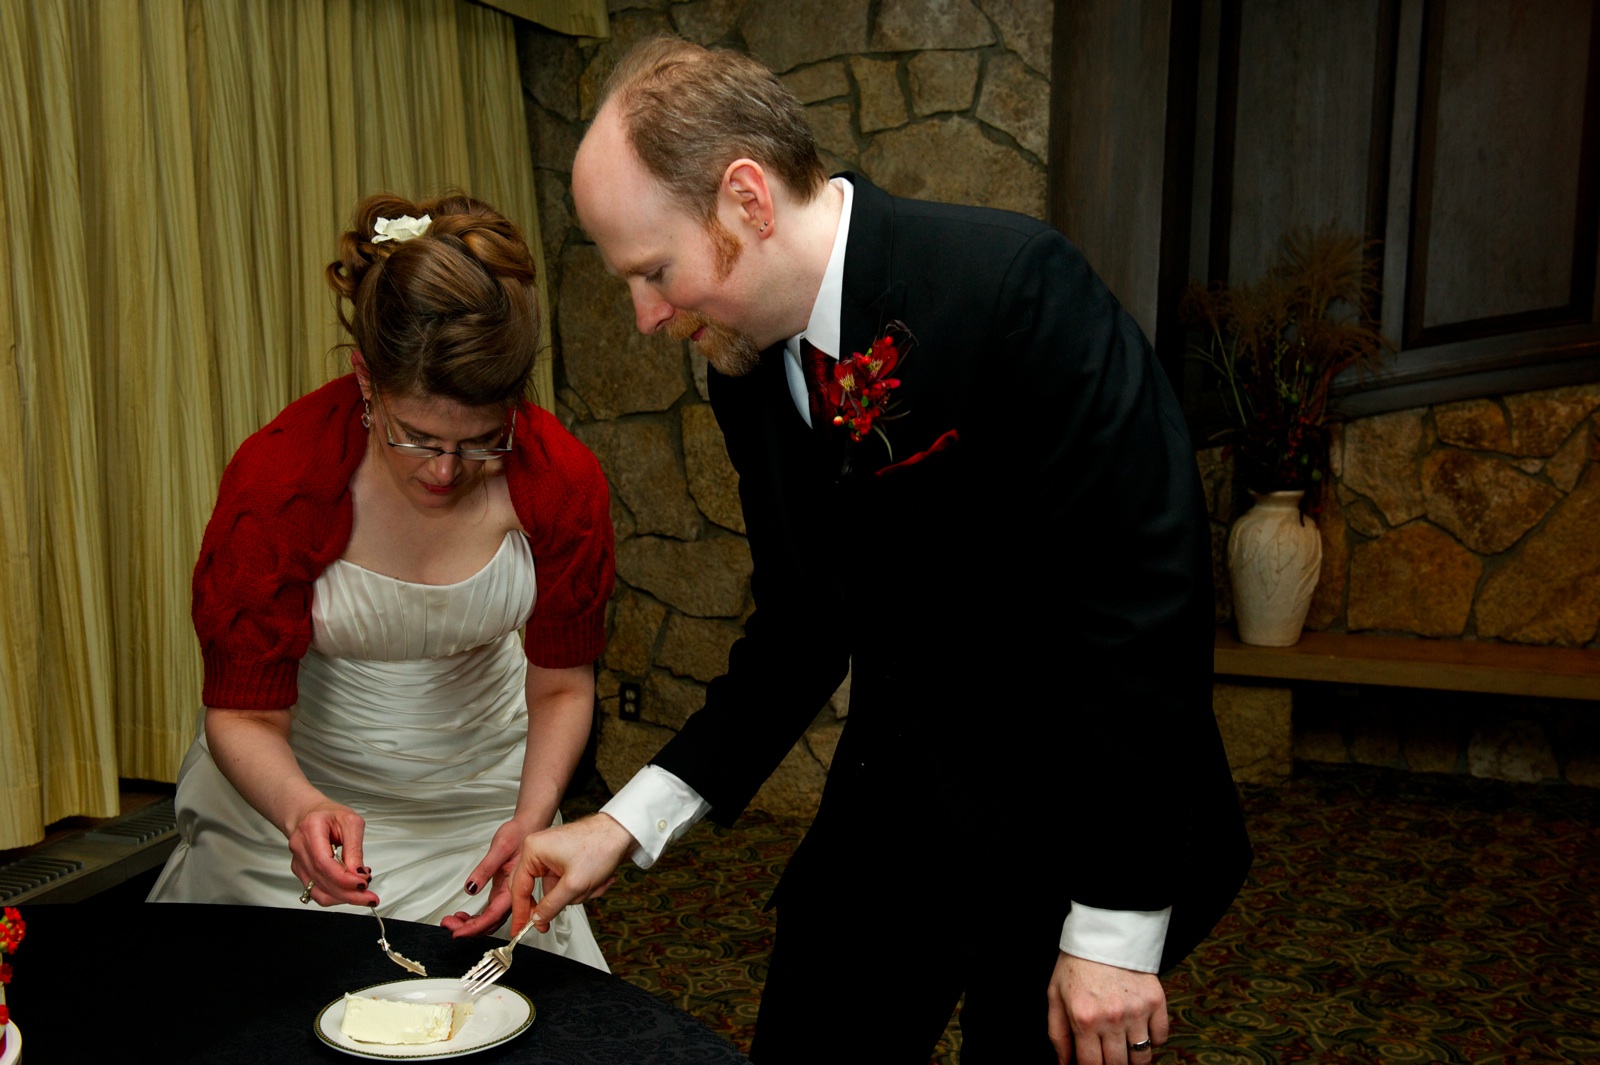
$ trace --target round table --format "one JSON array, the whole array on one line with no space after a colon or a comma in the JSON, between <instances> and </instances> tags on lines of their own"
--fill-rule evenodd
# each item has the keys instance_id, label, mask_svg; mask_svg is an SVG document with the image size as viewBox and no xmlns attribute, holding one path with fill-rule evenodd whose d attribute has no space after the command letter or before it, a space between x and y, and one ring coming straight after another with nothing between
<instances>
[{"instance_id":1,"label":"round table","mask_svg":"<svg viewBox=\"0 0 1600 1065\"><path fill-rule=\"evenodd\" d=\"M351 1057L321 1042L312 1030L318 1011L345 992L411 976L384 956L376 943L379 925L371 916L304 909L182 904L74 904L25 906L26 940L13 959L15 978L7 989L13 1018L25 1033L28 1062L83 1061L92 1049L117 1045L120 1055L172 1062L252 1062L353 1061ZM472 1062L709 1065L747 1062L733 1046L683 1012L618 978L544 951L518 946L513 966L500 981L528 995L536 1009L532 1029L504 1044L467 1056ZM431 976L458 977L500 940L453 940L443 928L384 918L392 948L424 964Z\"/></svg>"}]
</instances>

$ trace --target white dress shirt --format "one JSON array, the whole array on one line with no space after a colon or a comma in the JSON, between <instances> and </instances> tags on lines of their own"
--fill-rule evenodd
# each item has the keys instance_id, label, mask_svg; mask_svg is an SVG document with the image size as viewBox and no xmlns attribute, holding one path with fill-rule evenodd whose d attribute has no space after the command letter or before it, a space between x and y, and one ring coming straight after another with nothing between
<instances>
[{"instance_id":1,"label":"white dress shirt","mask_svg":"<svg viewBox=\"0 0 1600 1065\"><path fill-rule=\"evenodd\" d=\"M711 807L692 787L662 768L650 764L639 771L600 811L616 819L639 843L631 858L641 868L649 868L666 848L706 814ZM1078 957L1143 972L1157 971L1171 913L1170 908L1154 911L1105 910L1074 903L1063 924L1059 949ZM840 350L844 258L853 204L853 185L837 176L831 183L843 193L844 202L830 257L806 329L786 341L786 374L792 398L802 418L810 425L808 392L800 358L800 344L803 339L837 360ZM1125 861L1125 855L1112 855L1103 860Z\"/></svg>"}]
</instances>

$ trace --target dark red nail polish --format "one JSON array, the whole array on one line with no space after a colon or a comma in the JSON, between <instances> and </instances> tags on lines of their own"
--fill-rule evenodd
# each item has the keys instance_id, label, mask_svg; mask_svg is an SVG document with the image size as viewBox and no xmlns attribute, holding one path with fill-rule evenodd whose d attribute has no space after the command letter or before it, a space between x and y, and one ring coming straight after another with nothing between
<instances>
[{"instance_id":1,"label":"dark red nail polish","mask_svg":"<svg viewBox=\"0 0 1600 1065\"><path fill-rule=\"evenodd\" d=\"M359 887L359 890L366 891L369 885L366 882L362 882Z\"/></svg>"},{"instance_id":2,"label":"dark red nail polish","mask_svg":"<svg viewBox=\"0 0 1600 1065\"><path fill-rule=\"evenodd\" d=\"M466 886L466 892L470 895L475 895L479 889L478 885L474 882L469 881Z\"/></svg>"},{"instance_id":3,"label":"dark red nail polish","mask_svg":"<svg viewBox=\"0 0 1600 1065\"><path fill-rule=\"evenodd\" d=\"M358 872L369 877L373 874L370 868L364 866L358 868Z\"/></svg>"}]
</instances>

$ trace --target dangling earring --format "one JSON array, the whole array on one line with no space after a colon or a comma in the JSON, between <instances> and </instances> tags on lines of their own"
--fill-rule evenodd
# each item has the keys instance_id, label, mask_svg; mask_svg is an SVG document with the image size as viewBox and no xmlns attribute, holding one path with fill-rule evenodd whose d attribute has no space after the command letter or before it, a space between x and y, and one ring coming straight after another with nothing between
<instances>
[{"instance_id":1,"label":"dangling earring","mask_svg":"<svg viewBox=\"0 0 1600 1065\"><path fill-rule=\"evenodd\" d=\"M371 429L371 400L363 398L363 411L361 417L361 422L364 429Z\"/></svg>"}]
</instances>

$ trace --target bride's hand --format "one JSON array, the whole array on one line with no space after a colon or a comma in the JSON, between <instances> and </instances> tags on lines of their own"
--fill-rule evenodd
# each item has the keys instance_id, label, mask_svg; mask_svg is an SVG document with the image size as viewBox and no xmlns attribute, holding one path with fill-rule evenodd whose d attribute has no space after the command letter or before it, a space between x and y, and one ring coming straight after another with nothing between
<instances>
[{"instance_id":1,"label":"bride's hand","mask_svg":"<svg viewBox=\"0 0 1600 1065\"><path fill-rule=\"evenodd\" d=\"M487 903L476 917L465 910L444 917L440 923L457 938L487 934L502 924L510 911L509 878L523 839L532 829L521 821L514 820L503 823L496 831L486 856L468 877L464 890L468 895L479 895L486 884L489 888Z\"/></svg>"},{"instance_id":2,"label":"bride's hand","mask_svg":"<svg viewBox=\"0 0 1600 1065\"><path fill-rule=\"evenodd\" d=\"M323 907L342 903L362 906L379 904L378 896L368 889L372 871L363 864L362 849L364 822L361 816L349 807L324 799L301 813L288 833L288 842L291 853L291 870L301 884L312 883L310 899ZM334 856L335 847L340 848L342 861Z\"/></svg>"}]
</instances>

